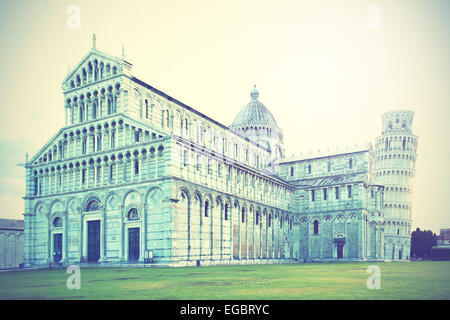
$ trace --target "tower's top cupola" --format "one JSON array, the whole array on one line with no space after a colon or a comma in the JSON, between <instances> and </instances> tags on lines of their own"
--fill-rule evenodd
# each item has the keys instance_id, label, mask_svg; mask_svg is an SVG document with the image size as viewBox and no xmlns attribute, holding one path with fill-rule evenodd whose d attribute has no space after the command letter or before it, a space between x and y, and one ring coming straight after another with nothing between
<instances>
[{"instance_id":1,"label":"tower's top cupola","mask_svg":"<svg viewBox=\"0 0 450 320\"><path fill-rule=\"evenodd\" d=\"M414 112L409 110L395 110L393 111L387 112L382 115L383 127L383 134L392 132L393 133L403 132L412 133L412 125L414 114Z\"/></svg>"}]
</instances>

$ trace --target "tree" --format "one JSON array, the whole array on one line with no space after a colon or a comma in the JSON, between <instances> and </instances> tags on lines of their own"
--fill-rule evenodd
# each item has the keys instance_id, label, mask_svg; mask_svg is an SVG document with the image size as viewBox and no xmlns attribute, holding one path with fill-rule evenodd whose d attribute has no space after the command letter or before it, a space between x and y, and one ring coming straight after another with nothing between
<instances>
[{"instance_id":1,"label":"tree","mask_svg":"<svg viewBox=\"0 0 450 320\"><path fill-rule=\"evenodd\" d=\"M428 230L421 231L418 227L415 232L414 230L411 235L411 249L410 256L418 258L426 259L431 257L431 248L437 244L437 236L432 231Z\"/></svg>"}]
</instances>

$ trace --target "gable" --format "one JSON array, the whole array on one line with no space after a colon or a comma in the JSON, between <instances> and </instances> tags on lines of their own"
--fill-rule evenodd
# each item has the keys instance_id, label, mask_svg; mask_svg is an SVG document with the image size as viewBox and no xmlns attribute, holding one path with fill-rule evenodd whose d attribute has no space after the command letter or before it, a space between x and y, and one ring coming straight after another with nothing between
<instances>
[{"instance_id":1,"label":"gable","mask_svg":"<svg viewBox=\"0 0 450 320\"><path fill-rule=\"evenodd\" d=\"M55 152L56 150L56 155L57 157L60 151L59 148L59 141L63 140L64 138L64 128L62 128L31 158L30 163L33 164L38 164L47 162L52 161L55 159ZM46 159L46 161L43 160Z\"/></svg>"},{"instance_id":2,"label":"gable","mask_svg":"<svg viewBox=\"0 0 450 320\"><path fill-rule=\"evenodd\" d=\"M131 64L122 59L97 50L93 47L71 72L69 73L63 81L62 87L64 92L96 81L105 79L121 73L126 69L131 69Z\"/></svg>"}]
</instances>

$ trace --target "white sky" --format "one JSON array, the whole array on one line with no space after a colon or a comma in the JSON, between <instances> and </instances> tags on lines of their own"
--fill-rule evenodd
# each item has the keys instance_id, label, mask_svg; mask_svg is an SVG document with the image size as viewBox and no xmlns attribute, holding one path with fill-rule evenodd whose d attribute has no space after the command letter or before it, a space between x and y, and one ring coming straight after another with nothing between
<instances>
[{"instance_id":1,"label":"white sky","mask_svg":"<svg viewBox=\"0 0 450 320\"><path fill-rule=\"evenodd\" d=\"M228 126L241 107L250 100L249 93L255 83L260 93L259 99L270 109L284 133L286 150L288 155L371 142L381 133L381 113L395 109L410 109L416 113L412 128L419 138L413 206L413 228L431 229L438 234L440 228L450 227L450 213L447 202L450 191L449 107L450 103L450 2L413 0L375 1L224 0L144 1L74 1L55 0L51 1L2 1L0 5L0 37L2 45L0 59L0 218L23 218L24 169L15 165L24 161L25 152L34 155L64 124L64 111L61 83L67 73L68 66L75 67L91 47L92 32L97 36L97 49L120 56L123 43L127 58L133 65L133 74L142 80ZM78 5L81 11L81 29L70 30L65 26L69 15L65 12L70 5ZM369 13L365 11L370 4L380 7L380 29L368 28Z\"/></svg>"}]
</instances>

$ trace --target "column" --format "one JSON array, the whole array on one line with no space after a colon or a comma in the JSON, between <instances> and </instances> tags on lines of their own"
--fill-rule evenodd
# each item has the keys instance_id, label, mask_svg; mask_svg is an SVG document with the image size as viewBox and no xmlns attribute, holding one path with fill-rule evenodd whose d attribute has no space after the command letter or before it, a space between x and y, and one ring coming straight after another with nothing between
<instances>
[{"instance_id":1,"label":"column","mask_svg":"<svg viewBox=\"0 0 450 320\"><path fill-rule=\"evenodd\" d=\"M63 238L64 236L63 245L62 261L66 263L68 262L68 230L69 232L68 225L68 213L66 210L64 213L63 211L64 223L64 227Z\"/></svg>"},{"instance_id":2,"label":"column","mask_svg":"<svg viewBox=\"0 0 450 320\"><path fill-rule=\"evenodd\" d=\"M123 212L123 206L121 205L117 205L118 208L120 216L120 243L119 247L120 257L120 261L124 261L125 260L124 253L124 216L122 210Z\"/></svg>"},{"instance_id":3,"label":"column","mask_svg":"<svg viewBox=\"0 0 450 320\"><path fill-rule=\"evenodd\" d=\"M139 169L140 181L143 181L144 179L144 172L145 165L146 155L140 155L138 159L140 160L139 163Z\"/></svg>"},{"instance_id":4,"label":"column","mask_svg":"<svg viewBox=\"0 0 450 320\"><path fill-rule=\"evenodd\" d=\"M101 251L100 253L100 257L99 261L103 263L106 259L106 252L107 248L106 239L106 223L107 225L106 216L106 209L107 208L103 207L101 215L101 221L100 219L101 227L100 247Z\"/></svg>"},{"instance_id":5,"label":"column","mask_svg":"<svg viewBox=\"0 0 450 320\"><path fill-rule=\"evenodd\" d=\"M147 203L146 202L143 206L142 223L142 236L143 240L142 253L145 254L146 254L147 250L147 217L148 211L147 213L148 207ZM145 256L144 257L145 259Z\"/></svg>"},{"instance_id":6,"label":"column","mask_svg":"<svg viewBox=\"0 0 450 320\"><path fill-rule=\"evenodd\" d=\"M96 162L94 166L94 179L95 179L94 183L95 187L98 187L102 185L102 180L101 167L102 167L100 163Z\"/></svg>"}]
</instances>

